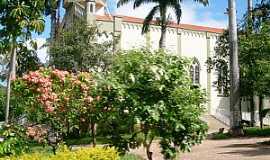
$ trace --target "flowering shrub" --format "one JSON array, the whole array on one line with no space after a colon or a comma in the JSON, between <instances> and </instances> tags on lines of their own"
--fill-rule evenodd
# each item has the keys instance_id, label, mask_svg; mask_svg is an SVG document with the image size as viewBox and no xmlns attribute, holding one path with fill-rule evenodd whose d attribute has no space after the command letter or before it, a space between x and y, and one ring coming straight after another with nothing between
<instances>
[{"instance_id":1,"label":"flowering shrub","mask_svg":"<svg viewBox=\"0 0 270 160\"><path fill-rule=\"evenodd\" d=\"M82 72L75 74L55 69L45 68L41 68L41 69L25 75L21 78L17 79L13 84L13 88L14 94L18 97L22 97L23 101L19 103L23 103L25 107L24 112L30 122L42 124L46 124L54 131L60 132L63 135L70 132L75 129L78 129L84 123L89 123L93 116L95 111L95 103L100 99L99 96L95 95L95 81L90 73ZM28 135L34 138L34 132L38 131L37 127L33 128L28 128ZM44 133L38 132L42 135L36 137L37 140L41 142L40 137L44 137Z\"/></svg>"},{"instance_id":2,"label":"flowering shrub","mask_svg":"<svg viewBox=\"0 0 270 160\"><path fill-rule=\"evenodd\" d=\"M39 125L35 125L37 126L31 126L27 127L26 131L26 135L30 138L31 138L40 143L44 142L47 134L48 134L48 128L45 126Z\"/></svg>"}]
</instances>

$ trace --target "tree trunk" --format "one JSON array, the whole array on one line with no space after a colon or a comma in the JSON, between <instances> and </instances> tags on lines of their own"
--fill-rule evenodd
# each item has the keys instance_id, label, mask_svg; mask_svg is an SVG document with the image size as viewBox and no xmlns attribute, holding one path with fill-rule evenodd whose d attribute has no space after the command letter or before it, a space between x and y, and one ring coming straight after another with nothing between
<instances>
[{"instance_id":1,"label":"tree trunk","mask_svg":"<svg viewBox=\"0 0 270 160\"><path fill-rule=\"evenodd\" d=\"M148 160L153 160L152 156L153 154L150 149L150 146L152 145L147 145L146 147L146 151Z\"/></svg>"},{"instance_id":2,"label":"tree trunk","mask_svg":"<svg viewBox=\"0 0 270 160\"><path fill-rule=\"evenodd\" d=\"M149 143L147 143L148 132L146 132L145 135L145 140L143 141L145 141L144 145L146 149L146 152L148 160L153 160L153 152L151 150L151 146L154 139L154 137L151 137L149 141Z\"/></svg>"},{"instance_id":3,"label":"tree trunk","mask_svg":"<svg viewBox=\"0 0 270 160\"><path fill-rule=\"evenodd\" d=\"M159 43L159 48L161 49L165 49L166 45L166 25L162 25L161 28L161 35Z\"/></svg>"},{"instance_id":4,"label":"tree trunk","mask_svg":"<svg viewBox=\"0 0 270 160\"><path fill-rule=\"evenodd\" d=\"M259 96L259 112L260 126L261 130L263 127L263 118L265 117L262 116L263 106L263 96Z\"/></svg>"},{"instance_id":5,"label":"tree trunk","mask_svg":"<svg viewBox=\"0 0 270 160\"><path fill-rule=\"evenodd\" d=\"M51 15L51 40L53 40L56 36L56 10L54 10Z\"/></svg>"},{"instance_id":6,"label":"tree trunk","mask_svg":"<svg viewBox=\"0 0 270 160\"><path fill-rule=\"evenodd\" d=\"M91 131L92 139L92 143L93 147L96 147L96 124L92 122L91 122L90 126L91 124Z\"/></svg>"},{"instance_id":7,"label":"tree trunk","mask_svg":"<svg viewBox=\"0 0 270 160\"><path fill-rule=\"evenodd\" d=\"M254 95L253 93L250 97L250 115L251 113L250 118L251 118L250 122L250 126L253 127L256 125L255 116L255 106L254 99Z\"/></svg>"},{"instance_id":8,"label":"tree trunk","mask_svg":"<svg viewBox=\"0 0 270 160\"><path fill-rule=\"evenodd\" d=\"M238 60L238 51L237 32L236 11L236 4L235 0L229 0L229 23L230 43L230 78L231 82L230 93L230 131L234 136L238 136L243 135L243 132L241 124L241 120L242 118L240 110L240 72Z\"/></svg>"},{"instance_id":9,"label":"tree trunk","mask_svg":"<svg viewBox=\"0 0 270 160\"><path fill-rule=\"evenodd\" d=\"M60 13L61 11L60 12L61 8L61 2L63 1L59 0L57 2L57 10L56 8L57 14L56 20L55 31L55 38L57 39L59 37L59 33L61 25L60 19L61 17Z\"/></svg>"},{"instance_id":10,"label":"tree trunk","mask_svg":"<svg viewBox=\"0 0 270 160\"><path fill-rule=\"evenodd\" d=\"M8 125L9 123L9 118L10 102L11 85L12 79L13 81L16 77L16 53L17 55L16 50L16 44L15 40L13 40L11 48L11 54L9 68L9 72L7 77L7 81L6 96L6 101L5 118L5 124Z\"/></svg>"}]
</instances>

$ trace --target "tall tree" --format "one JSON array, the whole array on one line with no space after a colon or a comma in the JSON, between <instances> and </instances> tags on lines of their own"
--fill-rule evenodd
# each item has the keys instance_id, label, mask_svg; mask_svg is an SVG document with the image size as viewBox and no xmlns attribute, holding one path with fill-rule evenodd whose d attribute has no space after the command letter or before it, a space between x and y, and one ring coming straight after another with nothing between
<instances>
[{"instance_id":1,"label":"tall tree","mask_svg":"<svg viewBox=\"0 0 270 160\"><path fill-rule=\"evenodd\" d=\"M230 78L231 82L230 93L230 129L232 134L236 136L244 134L243 133L243 132L241 124L241 120L240 99L240 70L238 62L238 45L237 32L236 11L236 4L235 0L230 0L228 1L229 7L229 32L230 52Z\"/></svg>"},{"instance_id":2,"label":"tall tree","mask_svg":"<svg viewBox=\"0 0 270 160\"><path fill-rule=\"evenodd\" d=\"M99 70L103 71L107 69L111 63L113 44L111 40L104 38L107 36L113 36L105 33L98 32L97 27L93 26L88 26L85 21L77 20L71 27L63 29L59 31L59 37L53 40L50 46L50 65L54 66L58 69L65 70L84 71L95 70ZM96 39L100 39L100 37L104 39L103 41L99 40L100 41L95 41Z\"/></svg>"},{"instance_id":3,"label":"tall tree","mask_svg":"<svg viewBox=\"0 0 270 160\"><path fill-rule=\"evenodd\" d=\"M59 36L60 22L61 24L60 19L61 5L63 2L63 0L45 0L45 14L46 16L50 15L51 17L51 38L54 39L52 38L57 38L58 34Z\"/></svg>"},{"instance_id":4,"label":"tall tree","mask_svg":"<svg viewBox=\"0 0 270 160\"><path fill-rule=\"evenodd\" d=\"M7 77L7 95L6 106L5 123L8 124L9 122L9 118L10 96L10 88L11 82L16 76L16 58L17 54L16 50L17 50L18 43L26 41L30 39L32 32L42 32L44 29L44 22L43 18L44 8L44 0L30 0L32 1L24 0L5 0L0 2L0 26L1 24L0 33L0 38L1 42L5 44L7 50L6 53L10 54L9 73Z\"/></svg>"},{"instance_id":5,"label":"tall tree","mask_svg":"<svg viewBox=\"0 0 270 160\"><path fill-rule=\"evenodd\" d=\"M161 28L161 35L159 43L159 47L161 48L165 48L166 35L166 31L167 27L170 22L169 9L173 9L174 12L177 20L178 25L180 22L182 13L181 4L182 0L119 0L117 5L119 7L130 2L134 2L133 8L135 9L139 7L144 4L154 3L155 5L148 14L145 19L143 24L142 33L143 34L148 32L151 24L153 23L154 17L158 15L160 18L156 22ZM208 5L208 0L193 0L196 2L202 3L204 6Z\"/></svg>"}]
</instances>

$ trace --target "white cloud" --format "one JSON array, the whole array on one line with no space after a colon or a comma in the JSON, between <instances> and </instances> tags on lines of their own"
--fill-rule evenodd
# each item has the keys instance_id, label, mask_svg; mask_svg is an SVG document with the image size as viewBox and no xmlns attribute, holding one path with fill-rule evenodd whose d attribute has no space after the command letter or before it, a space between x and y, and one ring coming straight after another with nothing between
<instances>
[{"instance_id":1,"label":"white cloud","mask_svg":"<svg viewBox=\"0 0 270 160\"><path fill-rule=\"evenodd\" d=\"M44 47L45 42L46 44L46 39L44 38L36 38L35 40L37 44L38 48L37 52L38 56L42 63L44 63L48 60L47 47Z\"/></svg>"},{"instance_id":2,"label":"white cloud","mask_svg":"<svg viewBox=\"0 0 270 160\"><path fill-rule=\"evenodd\" d=\"M203 7L204 6L194 3L185 3L183 4L182 5L182 16L181 23L199 25L207 26L212 27L224 28L227 27L227 20L221 19L217 19L213 17L213 13L208 11L201 11ZM121 15L131 16L140 18L144 18L154 5L152 4L144 5L134 10L133 8L133 4L132 3L128 3L128 4L116 9L116 14Z\"/></svg>"},{"instance_id":3,"label":"white cloud","mask_svg":"<svg viewBox=\"0 0 270 160\"><path fill-rule=\"evenodd\" d=\"M124 15L129 16L140 18L144 18L148 15L147 14L151 9L154 5L152 4L144 5L140 7L135 9L134 11L133 7L133 3L131 2L127 4L116 9L116 14L120 15Z\"/></svg>"}]
</instances>

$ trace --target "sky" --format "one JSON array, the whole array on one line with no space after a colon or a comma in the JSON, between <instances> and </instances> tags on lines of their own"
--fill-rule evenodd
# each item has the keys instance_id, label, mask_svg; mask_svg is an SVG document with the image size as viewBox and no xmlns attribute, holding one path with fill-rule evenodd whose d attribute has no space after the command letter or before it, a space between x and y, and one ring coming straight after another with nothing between
<instances>
[{"instance_id":1,"label":"sky","mask_svg":"<svg viewBox=\"0 0 270 160\"><path fill-rule=\"evenodd\" d=\"M222 28L226 28L228 25L228 21L227 14L225 14L226 10L228 6L228 0L209 0L209 5L205 7L202 5L191 0L183 0L182 7L182 18L180 23L200 25L212 27ZM124 15L136 17L140 18L144 18L153 6L154 5L148 4L142 6L133 11L132 2L119 8L116 7L116 0L107 0L108 9L109 9L111 13L119 15ZM49 38L50 34L50 17L46 17L46 24L45 31L40 35L34 35L34 37L38 43L39 47L45 43L47 38ZM237 18L239 22L247 9L247 0L236 0L237 12ZM45 62L47 58L46 55L46 48L41 48L43 49L39 49L38 54L41 60ZM63 17L65 11L64 10L61 13ZM254 0L255 4L256 0Z\"/></svg>"}]
</instances>

